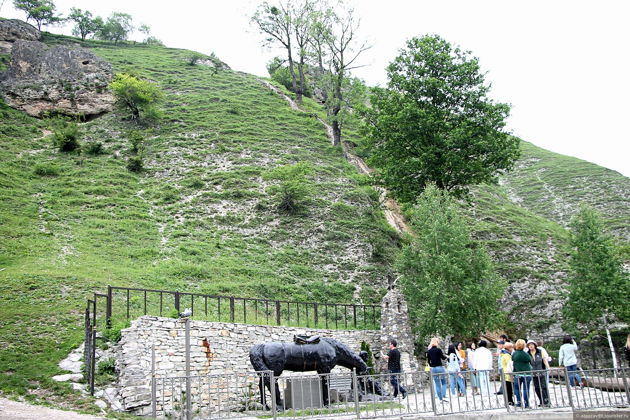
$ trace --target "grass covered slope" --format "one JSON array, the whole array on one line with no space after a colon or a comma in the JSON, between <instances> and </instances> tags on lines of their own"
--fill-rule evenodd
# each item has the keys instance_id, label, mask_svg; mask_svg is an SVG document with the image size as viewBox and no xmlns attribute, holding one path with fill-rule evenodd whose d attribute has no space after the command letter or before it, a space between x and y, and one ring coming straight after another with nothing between
<instances>
[{"instance_id":1,"label":"grass covered slope","mask_svg":"<svg viewBox=\"0 0 630 420\"><path fill-rule=\"evenodd\" d=\"M186 65L186 51L139 45L111 46L90 42L96 53L112 63L116 72L131 72L158 82L165 91L164 116L157 125L144 128L123 119L121 114L112 113L82 125L84 145L102 142L103 154L95 155L57 152L43 131L47 124L2 106L0 165L1 246L0 302L0 390L65 400L70 386L54 384L49 378L59 372L56 363L81 342L85 298L94 291L104 291L107 284L259 297L328 302L379 302L397 238L383 219L376 193L344 158L340 149L331 146L320 123L303 113L290 110L286 102L263 86L254 76L228 71L213 72L210 67ZM310 168L305 183L311 191L302 211L295 215L282 214L277 209L279 198L272 188L281 182L277 169L300 162ZM125 168L130 147L128 137L130 130L142 130L146 171L136 175ZM52 42L62 42L65 37L53 37Z\"/></svg>"},{"instance_id":2,"label":"grass covered slope","mask_svg":"<svg viewBox=\"0 0 630 420\"><path fill-rule=\"evenodd\" d=\"M508 192L510 199L532 212L566 226L579 209L581 203L587 204L598 210L602 215L610 232L626 241L630 241L630 179L612 170L575 158L551 152L535 146L527 142L521 142L522 156L514 170L501 179L501 184Z\"/></svg>"}]
</instances>

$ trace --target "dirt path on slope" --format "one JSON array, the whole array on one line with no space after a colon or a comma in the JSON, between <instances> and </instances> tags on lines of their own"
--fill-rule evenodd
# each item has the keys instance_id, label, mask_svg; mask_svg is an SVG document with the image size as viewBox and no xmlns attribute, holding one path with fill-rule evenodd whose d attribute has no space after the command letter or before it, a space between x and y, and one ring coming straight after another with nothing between
<instances>
[{"instance_id":1,"label":"dirt path on slope","mask_svg":"<svg viewBox=\"0 0 630 420\"><path fill-rule=\"evenodd\" d=\"M41 406L35 405L9 400L4 398L0 398L0 420L87 420L104 420L104 417L99 417L88 415Z\"/></svg>"},{"instance_id":2,"label":"dirt path on slope","mask_svg":"<svg viewBox=\"0 0 630 420\"><path fill-rule=\"evenodd\" d=\"M394 228L399 233L403 233L414 234L401 211L399 204L393 199L388 197L388 192L385 188L374 186L379 195L381 203L384 205L384 214L388 224ZM342 141L342 149L348 162L355 166L360 173L368 175L374 171L360 157L355 154L351 147L347 143ZM301 110L297 104L291 98L286 95L278 88L266 81L258 79L264 86L273 91L289 103L292 110ZM325 127L328 138L333 142L333 131L331 126L323 120L316 116L317 120Z\"/></svg>"}]
</instances>

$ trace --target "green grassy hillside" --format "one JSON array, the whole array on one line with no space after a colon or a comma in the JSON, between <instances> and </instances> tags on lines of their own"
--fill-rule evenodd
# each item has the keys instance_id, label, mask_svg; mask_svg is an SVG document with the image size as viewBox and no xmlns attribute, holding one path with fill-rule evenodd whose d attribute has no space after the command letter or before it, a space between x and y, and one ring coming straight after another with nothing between
<instances>
[{"instance_id":1,"label":"green grassy hillside","mask_svg":"<svg viewBox=\"0 0 630 420\"><path fill-rule=\"evenodd\" d=\"M502 178L501 184L507 191L511 200L534 213L566 226L577 212L581 203L588 204L601 212L610 232L626 241L630 241L630 179L616 172L579 159L547 151L526 142L522 142L522 156L514 171Z\"/></svg>"},{"instance_id":2,"label":"green grassy hillside","mask_svg":"<svg viewBox=\"0 0 630 420\"><path fill-rule=\"evenodd\" d=\"M0 390L35 395L40 387L57 396L67 393L66 385L54 385L48 377L59 372L55 364L82 341L82 314L86 297L94 291L104 291L107 284L229 295L328 302L380 302L398 236L386 225L379 207L377 194L344 158L340 149L331 146L320 123L304 113L292 111L278 95L268 90L253 76L231 71L214 72L208 66L186 64L187 51L138 45L118 46L90 43L96 53L112 63L116 72L132 72L158 82L167 94L160 123L144 128L124 119L124 114L112 113L82 125L84 145L102 142L104 153L96 155L57 152L42 131L47 124L2 105L0 186L1 226L0 256ZM300 162L311 167L306 183L311 192L303 210L291 216L277 210L279 199L272 187L279 183L275 169ZM130 129L142 130L145 140L145 171L137 175L126 170ZM64 37L51 37L50 42L62 42Z\"/></svg>"},{"instance_id":3,"label":"green grassy hillside","mask_svg":"<svg viewBox=\"0 0 630 420\"><path fill-rule=\"evenodd\" d=\"M51 143L47 122L31 118L0 103L0 328L0 392L20 393L35 398L91 407L76 394L69 398L69 386L53 383L49 377L60 372L55 364L82 341L85 298L95 291L104 291L107 284L230 295L328 302L379 303L398 244L398 235L385 223L376 194L367 179L346 162L340 148L332 147L321 124L308 114L322 110L307 100L308 113L291 110L286 102L251 75L226 70L216 73L206 65L188 66L187 51L140 45L113 45L91 41L83 44L114 65L115 72L130 72L158 82L166 94L162 119L156 125L140 126L115 112L81 125L83 146L102 143L103 153L96 155L58 152ZM486 243L500 273L511 283L501 304L519 330L550 331L558 325L568 254L568 232L563 226L581 201L588 201L603 212L615 234L627 238L630 217L628 208L629 180L611 171L574 159L548 152L523 142L523 157L515 171L502 179L500 185L475 187L470 205L464 206L472 219L475 236ZM302 211L292 215L278 211L278 169L300 162L310 168L305 184L311 191ZM130 130L140 130L144 138L145 170L138 174L126 170ZM73 38L47 35L47 43L78 42ZM360 144L356 130L351 138Z\"/></svg>"}]
</instances>

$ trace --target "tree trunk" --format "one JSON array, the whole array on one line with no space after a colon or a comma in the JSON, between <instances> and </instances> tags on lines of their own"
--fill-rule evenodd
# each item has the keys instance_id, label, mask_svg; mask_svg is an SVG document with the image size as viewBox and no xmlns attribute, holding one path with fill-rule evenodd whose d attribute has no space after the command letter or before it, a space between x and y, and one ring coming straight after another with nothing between
<instances>
[{"instance_id":1,"label":"tree trunk","mask_svg":"<svg viewBox=\"0 0 630 420\"><path fill-rule=\"evenodd\" d=\"M340 111L340 107L335 107L332 114L333 118L332 124L333 138L333 145L336 146L340 144L341 140L341 127L338 120L337 119L337 115L338 115Z\"/></svg>"},{"instance_id":2,"label":"tree trunk","mask_svg":"<svg viewBox=\"0 0 630 420\"><path fill-rule=\"evenodd\" d=\"M300 55L300 62L298 67L299 73L299 84L298 88L296 92L296 101L299 103L303 102L302 101L302 97L305 91L305 86L304 69L303 71L304 65L304 57Z\"/></svg>"},{"instance_id":3,"label":"tree trunk","mask_svg":"<svg viewBox=\"0 0 630 420\"><path fill-rule=\"evenodd\" d=\"M617 375L618 363L617 361L615 349L612 340L610 332L608 328L609 327L606 327L606 331L608 342L611 352L613 364L613 368L615 369L615 378Z\"/></svg>"},{"instance_id":4,"label":"tree trunk","mask_svg":"<svg viewBox=\"0 0 630 420\"><path fill-rule=\"evenodd\" d=\"M295 67L292 55L291 49L291 45L289 44L287 48L288 54L288 58L290 74L291 74L293 91L297 93L297 78L295 72Z\"/></svg>"}]
</instances>

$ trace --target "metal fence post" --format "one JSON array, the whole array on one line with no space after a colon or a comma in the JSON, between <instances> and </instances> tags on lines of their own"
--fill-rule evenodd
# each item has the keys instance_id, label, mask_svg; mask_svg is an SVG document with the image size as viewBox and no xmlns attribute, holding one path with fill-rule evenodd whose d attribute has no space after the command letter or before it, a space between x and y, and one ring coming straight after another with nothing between
<instances>
[{"instance_id":1,"label":"metal fence post","mask_svg":"<svg viewBox=\"0 0 630 420\"><path fill-rule=\"evenodd\" d=\"M355 408L357 419L360 419L360 408L359 401L358 384L356 372L356 368L353 368L352 373L352 379ZM330 381L330 377L329 375L329 379Z\"/></svg>"},{"instance_id":2,"label":"metal fence post","mask_svg":"<svg viewBox=\"0 0 630 420\"><path fill-rule=\"evenodd\" d=\"M90 395L94 395L95 384L96 354L96 329L91 329L91 342L90 369L91 373L90 378Z\"/></svg>"},{"instance_id":3,"label":"metal fence post","mask_svg":"<svg viewBox=\"0 0 630 420\"><path fill-rule=\"evenodd\" d=\"M180 294L177 290L174 295L174 306L178 313L180 312Z\"/></svg>"},{"instance_id":4,"label":"metal fence post","mask_svg":"<svg viewBox=\"0 0 630 420\"><path fill-rule=\"evenodd\" d=\"M433 372L430 368L429 375L429 385L431 396L431 403L433 411L436 416L438 415L437 410L435 398L436 398L435 393L435 384L433 376Z\"/></svg>"},{"instance_id":5,"label":"metal fence post","mask_svg":"<svg viewBox=\"0 0 630 420\"><path fill-rule=\"evenodd\" d=\"M270 389L272 404L271 406L273 419L276 420L277 418L276 394L276 385L273 371L269 371L270 379ZM263 393L264 391L264 386L262 389Z\"/></svg>"},{"instance_id":6,"label":"metal fence post","mask_svg":"<svg viewBox=\"0 0 630 420\"><path fill-rule=\"evenodd\" d=\"M317 328L318 320L318 304L316 303L314 303L314 327Z\"/></svg>"},{"instance_id":7,"label":"metal fence post","mask_svg":"<svg viewBox=\"0 0 630 420\"><path fill-rule=\"evenodd\" d=\"M275 303L276 309L276 324L279 325L280 325L281 321L281 308L280 301L276 301Z\"/></svg>"},{"instance_id":8,"label":"metal fence post","mask_svg":"<svg viewBox=\"0 0 630 420\"><path fill-rule=\"evenodd\" d=\"M573 411L575 409L574 405L573 400L570 383L568 371L565 365L564 369L565 377L566 387L568 394L569 403Z\"/></svg>"},{"instance_id":9,"label":"metal fence post","mask_svg":"<svg viewBox=\"0 0 630 420\"><path fill-rule=\"evenodd\" d=\"M156 409L157 403L156 381L155 370L155 345L153 345L152 348L151 374L152 381L151 384L151 404L152 416L154 419L157 415L157 411Z\"/></svg>"},{"instance_id":10,"label":"metal fence post","mask_svg":"<svg viewBox=\"0 0 630 420\"><path fill-rule=\"evenodd\" d=\"M230 322L232 322L232 324L235 320L235 301L233 296L232 295L229 299L230 309Z\"/></svg>"},{"instance_id":11,"label":"metal fence post","mask_svg":"<svg viewBox=\"0 0 630 420\"><path fill-rule=\"evenodd\" d=\"M111 328L112 324L111 317L112 319L112 303L113 293L112 286L108 285L107 295L106 308L106 327L107 329Z\"/></svg>"},{"instance_id":12,"label":"metal fence post","mask_svg":"<svg viewBox=\"0 0 630 420\"><path fill-rule=\"evenodd\" d=\"M186 419L190 420L192 412L191 405L192 400L191 389L190 362L190 322L189 318L185 318L185 345L186 347L185 354L186 394Z\"/></svg>"}]
</instances>

